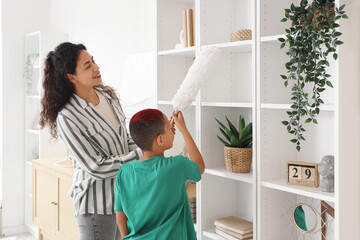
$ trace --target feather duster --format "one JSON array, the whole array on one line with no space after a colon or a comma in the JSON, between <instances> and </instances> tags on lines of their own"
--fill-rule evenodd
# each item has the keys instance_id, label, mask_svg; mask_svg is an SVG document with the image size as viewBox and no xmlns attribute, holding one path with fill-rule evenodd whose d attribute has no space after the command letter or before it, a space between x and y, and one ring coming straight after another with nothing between
<instances>
[{"instance_id":1,"label":"feather duster","mask_svg":"<svg viewBox=\"0 0 360 240\"><path fill-rule=\"evenodd\" d=\"M173 106L176 111L183 111L187 109L191 104L194 100L203 82L206 78L209 70L215 63L217 58L220 54L220 48L213 46L205 47L196 58L193 64L188 71L186 76L178 90L172 100Z\"/></svg>"}]
</instances>

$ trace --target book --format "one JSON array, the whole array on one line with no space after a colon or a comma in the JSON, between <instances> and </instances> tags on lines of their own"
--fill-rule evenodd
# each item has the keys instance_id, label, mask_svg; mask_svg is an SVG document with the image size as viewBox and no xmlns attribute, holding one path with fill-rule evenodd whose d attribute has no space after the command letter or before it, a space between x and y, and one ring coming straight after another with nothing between
<instances>
[{"instance_id":1,"label":"book","mask_svg":"<svg viewBox=\"0 0 360 240\"><path fill-rule=\"evenodd\" d=\"M231 236L241 239L245 239L249 238L253 236L253 232L248 233L244 234L241 234L234 232L231 231L220 227L215 227L215 229L216 229Z\"/></svg>"},{"instance_id":2,"label":"book","mask_svg":"<svg viewBox=\"0 0 360 240\"><path fill-rule=\"evenodd\" d=\"M253 238L253 235L252 234L248 236L242 237L236 237L228 234L220 230L215 228L215 233L226 239L231 240L248 240Z\"/></svg>"},{"instance_id":3,"label":"book","mask_svg":"<svg viewBox=\"0 0 360 240\"><path fill-rule=\"evenodd\" d=\"M187 19L186 10L182 10L182 23L183 27L184 41L184 47L188 47L188 40L187 31L188 33L187 24Z\"/></svg>"},{"instance_id":4,"label":"book","mask_svg":"<svg viewBox=\"0 0 360 240\"><path fill-rule=\"evenodd\" d=\"M214 221L214 225L217 226L218 226L236 233L243 234L243 235L249 233L253 231L253 223L233 216L230 216L228 217L217 219Z\"/></svg>"},{"instance_id":5,"label":"book","mask_svg":"<svg viewBox=\"0 0 360 240\"><path fill-rule=\"evenodd\" d=\"M196 183L190 183L188 186L186 192L187 190L187 195L189 199L189 201L194 199L196 199Z\"/></svg>"},{"instance_id":6,"label":"book","mask_svg":"<svg viewBox=\"0 0 360 240\"><path fill-rule=\"evenodd\" d=\"M193 28L193 10L191 9L186 9L186 15L187 33L188 45L189 47L194 46L194 33Z\"/></svg>"}]
</instances>

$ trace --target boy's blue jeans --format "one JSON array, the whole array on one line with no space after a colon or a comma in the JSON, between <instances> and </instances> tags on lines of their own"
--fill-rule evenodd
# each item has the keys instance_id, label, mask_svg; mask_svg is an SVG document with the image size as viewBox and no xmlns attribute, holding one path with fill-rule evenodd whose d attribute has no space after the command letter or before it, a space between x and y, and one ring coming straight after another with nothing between
<instances>
[{"instance_id":1,"label":"boy's blue jeans","mask_svg":"<svg viewBox=\"0 0 360 240\"><path fill-rule=\"evenodd\" d=\"M78 226L79 233L78 234L78 239L81 240L122 240L121 236L116 224L116 215L111 215L89 214L83 214L85 215L80 215L76 217L76 221Z\"/></svg>"}]
</instances>

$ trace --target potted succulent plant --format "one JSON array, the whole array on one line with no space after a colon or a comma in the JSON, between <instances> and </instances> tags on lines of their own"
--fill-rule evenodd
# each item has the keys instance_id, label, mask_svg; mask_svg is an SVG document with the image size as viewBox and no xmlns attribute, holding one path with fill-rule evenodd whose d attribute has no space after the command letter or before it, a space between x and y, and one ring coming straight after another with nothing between
<instances>
[{"instance_id":1,"label":"potted succulent plant","mask_svg":"<svg viewBox=\"0 0 360 240\"><path fill-rule=\"evenodd\" d=\"M216 118L215 119L220 126L219 128L221 132L224 136L226 140L225 140L217 135L218 138L224 145L225 160L227 171L231 172L240 173L245 173L250 172L252 157L252 122L245 126L245 120L240 114L239 119L238 129L233 125L227 117L226 118L229 128L228 128Z\"/></svg>"}]
</instances>

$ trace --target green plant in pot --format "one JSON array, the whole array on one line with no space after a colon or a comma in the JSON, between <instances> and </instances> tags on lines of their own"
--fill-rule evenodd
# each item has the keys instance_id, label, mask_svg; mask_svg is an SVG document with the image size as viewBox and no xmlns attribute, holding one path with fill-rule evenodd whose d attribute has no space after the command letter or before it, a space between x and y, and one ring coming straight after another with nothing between
<instances>
[{"instance_id":1,"label":"green plant in pot","mask_svg":"<svg viewBox=\"0 0 360 240\"><path fill-rule=\"evenodd\" d=\"M219 128L225 139L222 138L217 135L218 139L225 145L224 148L225 160L227 171L232 172L241 173L245 173L250 172L252 156L252 122L245 126L245 120L240 114L239 119L238 128L235 127L227 117L226 118L229 127L227 127L217 119L216 120L220 126Z\"/></svg>"},{"instance_id":2,"label":"green plant in pot","mask_svg":"<svg viewBox=\"0 0 360 240\"><path fill-rule=\"evenodd\" d=\"M320 105L324 103L320 95L328 87L333 87L330 79L331 75L327 72L330 65L328 59L329 53L336 61L338 57L337 50L337 46L344 43L338 39L342 32L337 31L339 25L336 21L342 18L348 18L344 10L344 5L335 9L335 0L315 0L310 3L306 0L300 0L300 7L292 4L289 9L285 9L285 17L280 22L291 21L291 26L285 30L287 34L285 38L279 38L282 49L287 45L290 47L286 53L290 58L286 64L287 74L280 77L284 80L284 86L287 87L289 83L293 83L291 87L293 104L291 106L291 110L287 112L289 120L281 122L287 127L288 132L296 137L290 140L290 141L296 144L297 151L300 151L300 141L306 141L303 135L305 129L302 123L318 123L316 118L320 111Z\"/></svg>"}]
</instances>

